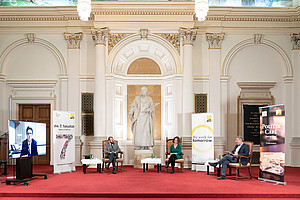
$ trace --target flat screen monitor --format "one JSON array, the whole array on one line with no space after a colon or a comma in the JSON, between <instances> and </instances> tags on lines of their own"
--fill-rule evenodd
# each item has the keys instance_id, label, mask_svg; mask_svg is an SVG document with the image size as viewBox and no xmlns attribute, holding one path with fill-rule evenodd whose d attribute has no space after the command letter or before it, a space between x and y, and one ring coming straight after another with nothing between
<instances>
[{"instance_id":1,"label":"flat screen monitor","mask_svg":"<svg viewBox=\"0 0 300 200\"><path fill-rule=\"evenodd\" d=\"M46 123L27 122L14 120L10 120L8 121L9 133L9 158L17 158L24 157L41 155L45 155L46 153Z\"/></svg>"}]
</instances>

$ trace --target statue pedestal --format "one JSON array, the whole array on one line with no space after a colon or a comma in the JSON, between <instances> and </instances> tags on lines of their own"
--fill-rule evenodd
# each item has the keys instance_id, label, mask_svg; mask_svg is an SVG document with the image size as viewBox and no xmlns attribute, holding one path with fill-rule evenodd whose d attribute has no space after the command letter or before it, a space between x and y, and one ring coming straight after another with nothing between
<instances>
[{"instance_id":1,"label":"statue pedestal","mask_svg":"<svg viewBox=\"0 0 300 200\"><path fill-rule=\"evenodd\" d=\"M151 154L153 154L153 150L152 149L150 150L135 150L134 159L134 168L142 168L141 160L145 158L151 158ZM154 165L149 165L149 168L152 169L154 168Z\"/></svg>"}]
</instances>

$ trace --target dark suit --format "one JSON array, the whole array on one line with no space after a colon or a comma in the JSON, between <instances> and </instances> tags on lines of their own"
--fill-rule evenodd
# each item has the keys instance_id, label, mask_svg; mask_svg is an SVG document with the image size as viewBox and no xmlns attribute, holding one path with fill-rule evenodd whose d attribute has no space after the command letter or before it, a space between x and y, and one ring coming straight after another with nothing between
<instances>
[{"instance_id":1,"label":"dark suit","mask_svg":"<svg viewBox=\"0 0 300 200\"><path fill-rule=\"evenodd\" d=\"M113 144L109 142L105 146L104 151L106 154L106 158L110 159L109 160L108 166L109 168L109 164L112 163L114 170L115 168L115 164L117 157L118 159L118 154L120 151L120 147L119 149L118 143L113 143ZM115 152L117 153L114 153Z\"/></svg>"},{"instance_id":2,"label":"dark suit","mask_svg":"<svg viewBox=\"0 0 300 200\"><path fill-rule=\"evenodd\" d=\"M236 150L239 145L236 145L233 150L231 154L226 155L217 163L222 164L222 170L221 174L222 176L226 176L226 170L229 163L237 163L239 161L237 157L233 156L232 154L234 154ZM243 143L238 152L238 155L247 156L249 155L249 146ZM248 160L245 158L241 158L241 163L242 165L246 165L248 164Z\"/></svg>"},{"instance_id":3,"label":"dark suit","mask_svg":"<svg viewBox=\"0 0 300 200\"><path fill-rule=\"evenodd\" d=\"M33 139L32 138L31 147L31 153L29 153L29 150L28 143L27 139L23 141L22 144L21 156L27 155L30 156L34 156L38 155L37 146L37 142Z\"/></svg>"}]
</instances>

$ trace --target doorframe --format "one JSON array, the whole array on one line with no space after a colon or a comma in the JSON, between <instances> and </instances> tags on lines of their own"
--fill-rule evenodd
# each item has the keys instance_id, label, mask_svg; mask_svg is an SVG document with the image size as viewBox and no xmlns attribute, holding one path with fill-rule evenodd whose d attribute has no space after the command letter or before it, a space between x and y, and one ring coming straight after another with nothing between
<instances>
[{"instance_id":1,"label":"doorframe","mask_svg":"<svg viewBox=\"0 0 300 200\"><path fill-rule=\"evenodd\" d=\"M42 97L31 98L27 97L10 97L9 100L9 119L12 120L16 120L18 119L19 111L19 105L22 104L50 104L51 119L50 122L50 152L53 152L52 146L53 142L52 135L53 137L53 133L52 126L53 128L52 116L53 110L56 110L56 97L52 97L48 98ZM51 153L50 153L50 165L53 165L52 160L54 159L52 158L53 154Z\"/></svg>"}]
</instances>

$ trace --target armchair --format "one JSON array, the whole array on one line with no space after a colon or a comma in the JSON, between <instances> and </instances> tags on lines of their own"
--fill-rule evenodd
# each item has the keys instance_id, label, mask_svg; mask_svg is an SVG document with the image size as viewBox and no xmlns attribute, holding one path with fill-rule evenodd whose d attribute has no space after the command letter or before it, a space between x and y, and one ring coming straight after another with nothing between
<instances>
[{"instance_id":1,"label":"armchair","mask_svg":"<svg viewBox=\"0 0 300 200\"><path fill-rule=\"evenodd\" d=\"M238 180L238 178L248 178L252 179L251 170L252 158L253 146L253 142L249 141L244 141L244 145L245 144L249 146L249 156L238 156L239 158L243 158L241 157L248 159L248 164L246 165L242 165L241 163L241 159L239 159L239 163L229 163L228 165L229 171L229 175L234 175L236 176L236 180ZM240 176L239 171L242 168L248 168L249 176ZM231 168L235 168L236 169L235 174L231 174Z\"/></svg>"},{"instance_id":2,"label":"armchair","mask_svg":"<svg viewBox=\"0 0 300 200\"><path fill-rule=\"evenodd\" d=\"M166 156L165 163L166 166L169 160L169 158L168 158L170 154L170 148L173 143L173 139L172 138L168 138L167 136L166 141L166 152L165 154ZM179 163L180 165L181 171L183 174L183 167L184 161L183 157L184 153L182 151L181 155L181 159L177 159L176 158L175 163ZM180 138L179 143L180 144L181 144L182 138ZM166 171L167 173L167 168Z\"/></svg>"},{"instance_id":3,"label":"armchair","mask_svg":"<svg viewBox=\"0 0 300 200\"><path fill-rule=\"evenodd\" d=\"M109 161L108 157L107 159L106 157L106 153L104 151L105 145L110 142L109 140L106 140L102 141L102 154L103 168L101 169L105 170L106 173L106 165ZM118 171L118 163L121 163L121 171L123 171L123 153L122 151L118 153L118 159L116 159L116 168ZM115 140L114 143L118 143L119 142Z\"/></svg>"}]
</instances>

